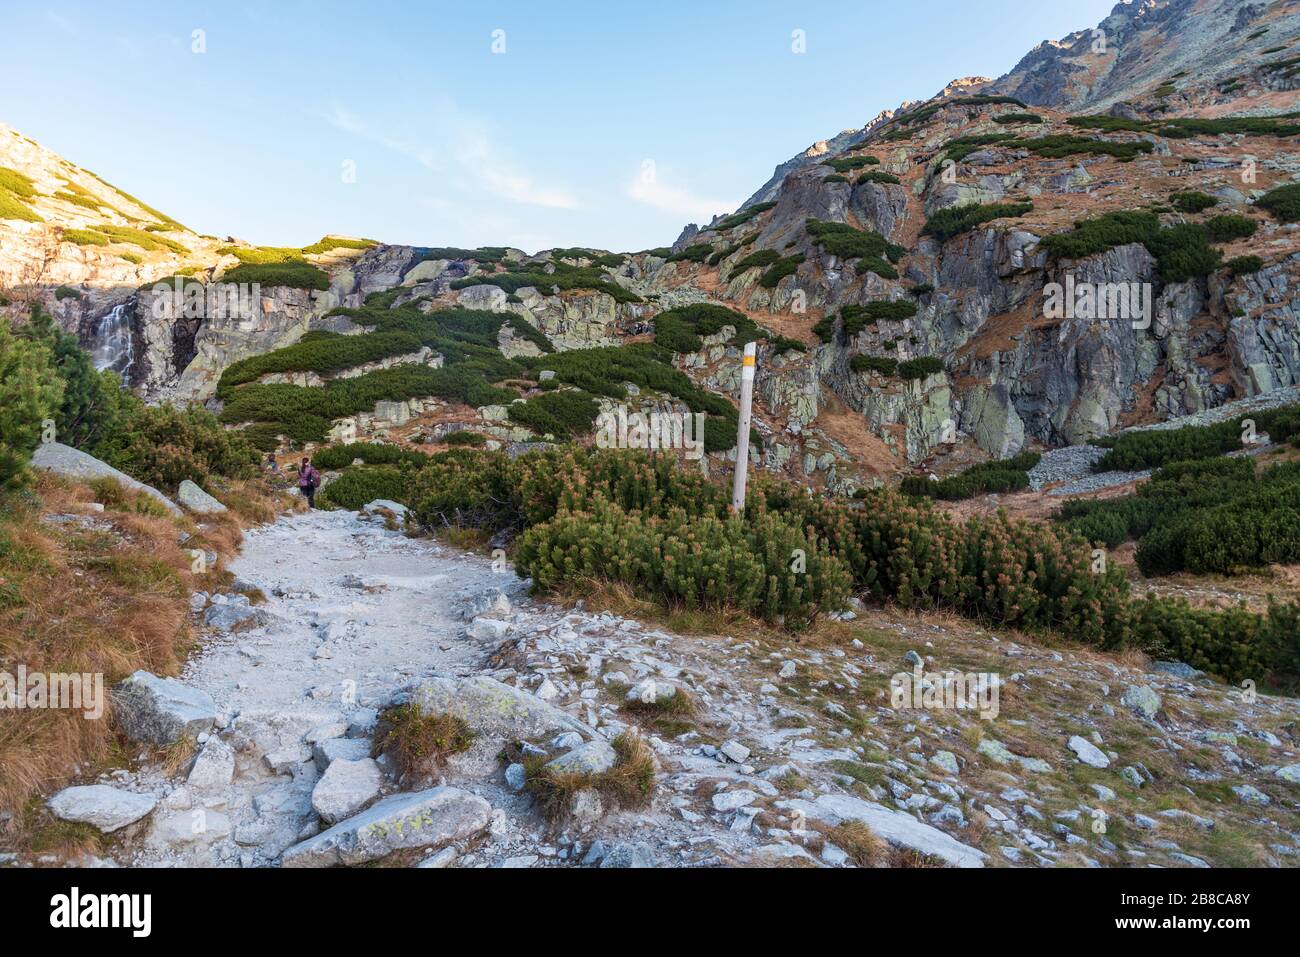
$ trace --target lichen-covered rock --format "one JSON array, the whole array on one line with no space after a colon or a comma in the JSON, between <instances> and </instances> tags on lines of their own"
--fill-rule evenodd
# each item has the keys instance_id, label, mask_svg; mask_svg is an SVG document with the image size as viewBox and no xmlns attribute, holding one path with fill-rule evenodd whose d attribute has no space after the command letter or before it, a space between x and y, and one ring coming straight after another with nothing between
<instances>
[{"instance_id":1,"label":"lichen-covered rock","mask_svg":"<svg viewBox=\"0 0 1300 957\"><path fill-rule=\"evenodd\" d=\"M435 849L470 838L486 829L491 817L491 808L486 800L462 790L444 786L413 793L393 795L378 802L368 809L285 851L280 862L284 867L314 867L361 864L380 859L398 850L421 848Z\"/></svg>"},{"instance_id":2,"label":"lichen-covered rock","mask_svg":"<svg viewBox=\"0 0 1300 957\"><path fill-rule=\"evenodd\" d=\"M225 505L191 481L187 479L181 482L178 488L177 499L180 505L192 512L202 515L209 515L225 513L227 509Z\"/></svg>"}]
</instances>

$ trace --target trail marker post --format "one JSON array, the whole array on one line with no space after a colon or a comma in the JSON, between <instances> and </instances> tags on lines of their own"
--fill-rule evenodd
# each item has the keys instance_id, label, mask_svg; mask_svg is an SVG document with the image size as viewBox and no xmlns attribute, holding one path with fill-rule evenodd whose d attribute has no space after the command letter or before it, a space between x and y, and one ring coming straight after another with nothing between
<instances>
[{"instance_id":1,"label":"trail marker post","mask_svg":"<svg viewBox=\"0 0 1300 957\"><path fill-rule=\"evenodd\" d=\"M738 515L743 514L746 494L747 472L752 409L752 395L756 366L756 343L751 341L744 346L737 442L737 455L733 485L732 512Z\"/></svg>"}]
</instances>

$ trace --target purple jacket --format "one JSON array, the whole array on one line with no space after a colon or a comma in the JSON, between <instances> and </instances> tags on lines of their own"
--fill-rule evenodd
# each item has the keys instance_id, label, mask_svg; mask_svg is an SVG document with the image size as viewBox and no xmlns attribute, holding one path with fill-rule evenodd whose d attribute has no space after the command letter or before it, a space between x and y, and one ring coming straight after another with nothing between
<instances>
[{"instance_id":1,"label":"purple jacket","mask_svg":"<svg viewBox=\"0 0 1300 957\"><path fill-rule=\"evenodd\" d=\"M309 486L319 486L320 473L310 464L300 470L298 480L298 485L301 489Z\"/></svg>"}]
</instances>

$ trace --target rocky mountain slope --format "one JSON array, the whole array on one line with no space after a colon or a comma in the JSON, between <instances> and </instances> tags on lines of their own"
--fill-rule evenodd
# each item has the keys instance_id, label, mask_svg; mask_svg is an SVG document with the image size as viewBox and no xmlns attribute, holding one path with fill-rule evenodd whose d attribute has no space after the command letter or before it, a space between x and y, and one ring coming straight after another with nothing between
<instances>
[{"instance_id":1,"label":"rocky mountain slope","mask_svg":"<svg viewBox=\"0 0 1300 957\"><path fill-rule=\"evenodd\" d=\"M214 403L221 372L237 362L290 346L308 332L365 332L345 315L378 292L392 305L415 304L423 313L460 306L512 316L527 324L501 334L503 356L539 349L517 328L532 328L557 352L632 344L655 331L655 315L687 304L712 303L734 308L763 330L756 416L764 466L845 492L920 467L942 473L969 461L1085 441L1126 426L1192 413L1300 381L1295 283L1300 250L1296 224L1256 203L1300 176L1295 48L1300 22L1293 4L1231 0L1123 3L1098 27L1040 47L1004 78L956 80L935 99L887 112L792 159L735 214L684 234L672 248L614 255L600 250L445 250L330 240L299 250L275 250L197 236L9 130L0 135L0 164L17 174L24 216L0 223L5 288L36 290L69 329L117 358L130 383L152 397ZM241 275L233 270L286 259L307 269L307 281L264 276L254 316L176 317L161 308L151 280L179 272L205 283ZM1133 284L1150 296L1149 325L1048 314L1047 290L1067 283ZM738 330L719 329L672 360L700 388L735 400L739 386ZM400 422L372 414L337 425L375 436L416 417L423 434L451 423L496 427L504 413L496 402L470 408L413 397ZM1149 217L1112 238L1113 218L1078 236L1075 223L1111 215ZM661 392L636 396L638 406L671 408L675 398ZM516 428L500 439L545 438ZM953 210L978 205L966 222Z\"/></svg>"}]
</instances>

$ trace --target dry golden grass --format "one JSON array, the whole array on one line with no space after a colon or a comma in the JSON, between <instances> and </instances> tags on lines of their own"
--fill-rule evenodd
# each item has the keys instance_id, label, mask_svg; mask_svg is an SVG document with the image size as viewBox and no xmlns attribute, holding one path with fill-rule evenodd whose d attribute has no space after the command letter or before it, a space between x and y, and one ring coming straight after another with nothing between
<instances>
[{"instance_id":1,"label":"dry golden grass","mask_svg":"<svg viewBox=\"0 0 1300 957\"><path fill-rule=\"evenodd\" d=\"M554 826L569 818L572 797L582 790L596 790L605 802L620 807L642 807L648 804L653 793L656 770L651 750L639 734L625 732L610 742L617 756L614 766L603 773L558 773L547 768L548 756L529 755L520 759L525 769L526 790L534 796L543 815Z\"/></svg>"},{"instance_id":2,"label":"dry golden grass","mask_svg":"<svg viewBox=\"0 0 1300 957\"><path fill-rule=\"evenodd\" d=\"M375 757L384 754L395 764L400 780L411 781L425 778L444 765L451 755L465 751L471 746L474 735L463 719L451 714L426 714L417 704L403 704L386 709L379 717L372 753Z\"/></svg>"},{"instance_id":3,"label":"dry golden grass","mask_svg":"<svg viewBox=\"0 0 1300 957\"><path fill-rule=\"evenodd\" d=\"M879 866L888 858L890 851L889 845L877 835L865 824L859 821L849 820L823 831L826 840L846 852L855 866L867 868Z\"/></svg>"},{"instance_id":4,"label":"dry golden grass","mask_svg":"<svg viewBox=\"0 0 1300 957\"><path fill-rule=\"evenodd\" d=\"M232 513L195 522L170 515L151 499L108 480L77 485L46 475L39 477L30 495L8 497L0 510L0 668L13 674L20 663L30 672L102 674L106 700L102 717L88 720L82 710L0 710L0 810L8 812L7 843L31 849L87 849L83 830L54 821L42 810L41 795L63 785L78 771L84 779L116 760L121 740L114 733L108 691L115 683L140 668L162 675L176 674L194 641L188 621L190 592L213 588L213 571L195 573L191 548L217 553L219 570L238 551L242 538L241 523L272 520L286 498L255 483L238 483L223 492ZM178 768L191 755L179 752L165 755ZM42 520L52 514L74 517L58 523ZM217 570L218 583L230 576Z\"/></svg>"}]
</instances>

